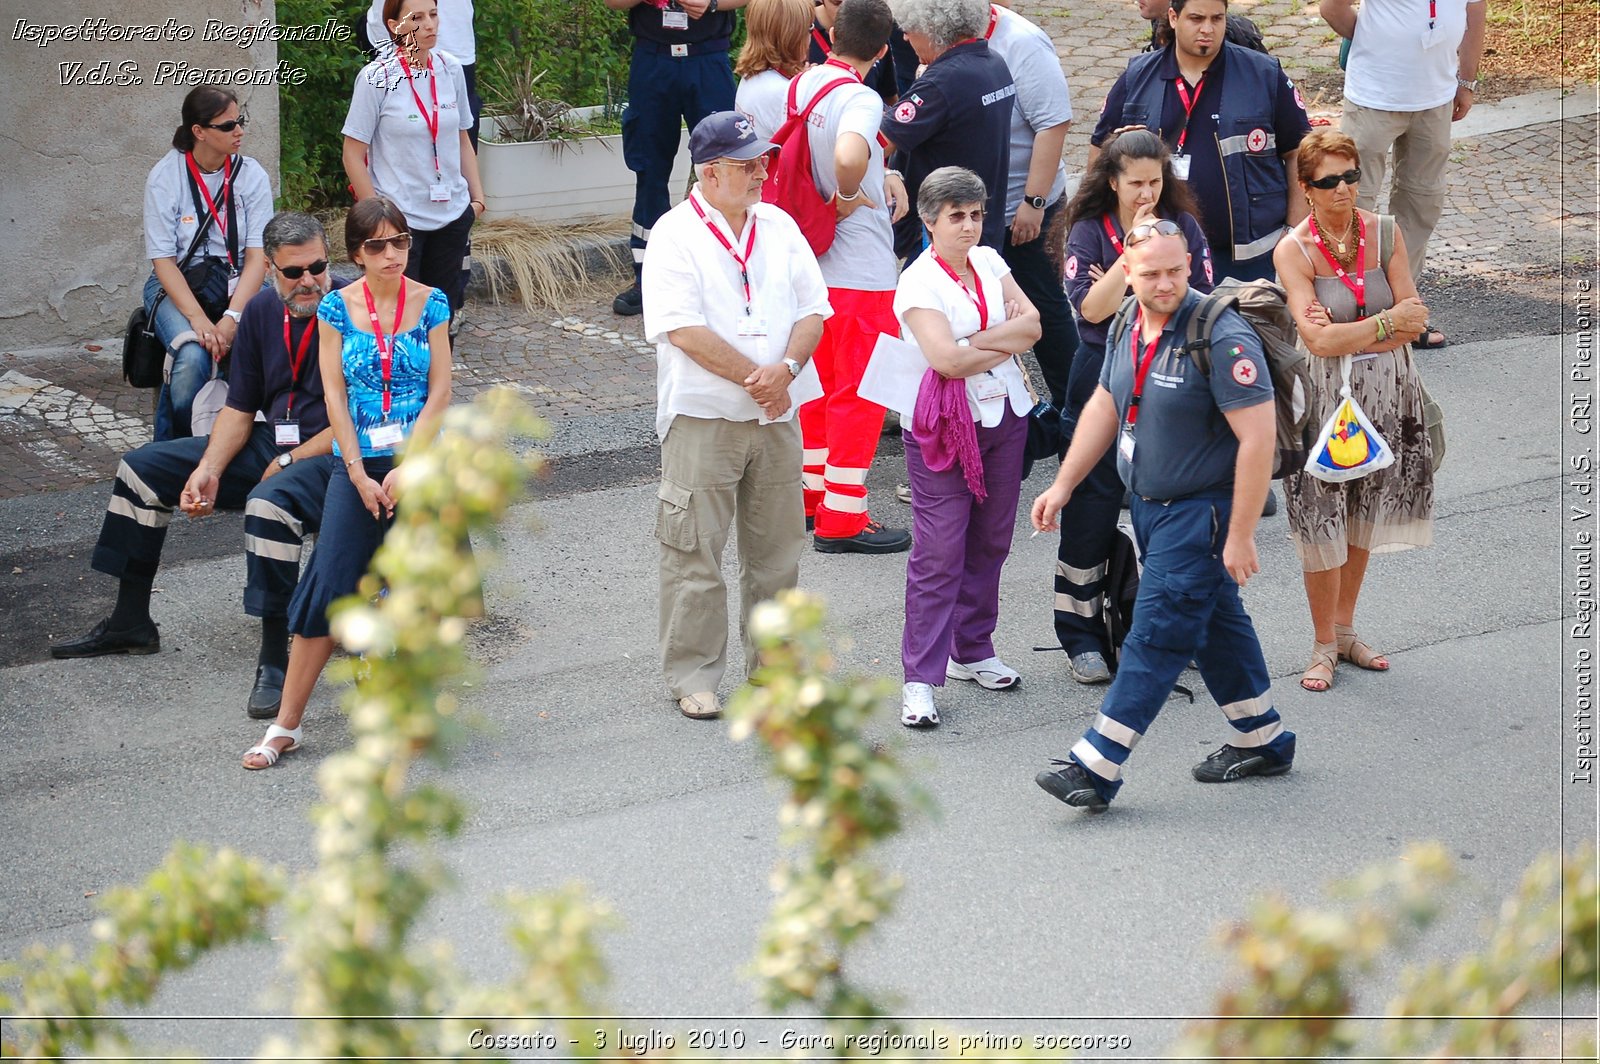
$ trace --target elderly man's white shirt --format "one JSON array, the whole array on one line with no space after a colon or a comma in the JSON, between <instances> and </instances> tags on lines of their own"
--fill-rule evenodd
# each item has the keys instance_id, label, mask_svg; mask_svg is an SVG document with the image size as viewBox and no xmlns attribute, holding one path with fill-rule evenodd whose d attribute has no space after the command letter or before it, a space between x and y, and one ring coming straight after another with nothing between
<instances>
[{"instance_id":1,"label":"elderly man's white shirt","mask_svg":"<svg viewBox=\"0 0 1600 1064\"><path fill-rule=\"evenodd\" d=\"M761 202L747 212L745 226L756 224L754 244L750 254L751 317L766 322L766 338L739 334L746 312L744 290L737 262L685 198L653 226L645 253L642 275L644 332L648 341L656 344L658 363L657 435L664 440L673 418L680 415L736 421L770 421L743 387L709 372L669 341L668 334L683 327L704 326L758 365L777 363L785 357L793 324L811 315L832 316L826 289L816 258L792 218L776 207ZM814 365L808 360L789 388L791 407L778 421L790 420L801 405L824 394ZM733 234L725 217L695 190L690 195L733 248L744 254L749 228Z\"/></svg>"}]
</instances>

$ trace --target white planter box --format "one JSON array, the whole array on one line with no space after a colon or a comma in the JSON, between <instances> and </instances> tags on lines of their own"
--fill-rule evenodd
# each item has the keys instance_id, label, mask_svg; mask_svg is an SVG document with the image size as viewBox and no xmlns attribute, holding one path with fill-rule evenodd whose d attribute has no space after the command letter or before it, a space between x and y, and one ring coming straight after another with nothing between
<instances>
[{"instance_id":1,"label":"white planter box","mask_svg":"<svg viewBox=\"0 0 1600 1064\"><path fill-rule=\"evenodd\" d=\"M502 142L483 137L479 147L479 168L484 190L486 219L515 217L550 224L574 223L631 214L637 179L624 163L620 133L555 142ZM668 185L674 204L685 192L689 169L686 132ZM486 120L485 134L498 129Z\"/></svg>"}]
</instances>

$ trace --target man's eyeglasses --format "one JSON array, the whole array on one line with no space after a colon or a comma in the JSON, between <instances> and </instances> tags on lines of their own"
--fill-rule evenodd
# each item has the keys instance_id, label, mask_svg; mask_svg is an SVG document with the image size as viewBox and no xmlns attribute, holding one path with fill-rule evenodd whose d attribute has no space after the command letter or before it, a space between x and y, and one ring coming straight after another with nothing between
<instances>
[{"instance_id":1,"label":"man's eyeglasses","mask_svg":"<svg viewBox=\"0 0 1600 1064\"><path fill-rule=\"evenodd\" d=\"M281 266L275 263L273 264L278 273L289 280L297 280L307 273L316 276L322 275L327 269L330 261L323 259L314 262L308 266Z\"/></svg>"},{"instance_id":2,"label":"man's eyeglasses","mask_svg":"<svg viewBox=\"0 0 1600 1064\"><path fill-rule=\"evenodd\" d=\"M231 132L238 128L241 128L247 125L248 119L246 116L242 115L235 119L220 123L202 123L202 127L226 133Z\"/></svg>"},{"instance_id":3,"label":"man's eyeglasses","mask_svg":"<svg viewBox=\"0 0 1600 1064\"><path fill-rule=\"evenodd\" d=\"M383 253L386 247L391 247L396 250L404 252L409 250L413 241L412 233L403 233L385 238L370 238L363 241L361 247L365 253L376 256Z\"/></svg>"},{"instance_id":4,"label":"man's eyeglasses","mask_svg":"<svg viewBox=\"0 0 1600 1064\"><path fill-rule=\"evenodd\" d=\"M740 161L736 160L722 159L717 160L717 164L739 170L747 174L755 172L759 169L763 170L767 168L768 160L766 156L762 155L749 160Z\"/></svg>"},{"instance_id":5,"label":"man's eyeglasses","mask_svg":"<svg viewBox=\"0 0 1600 1064\"><path fill-rule=\"evenodd\" d=\"M1307 182L1307 186L1323 190L1330 190L1336 188L1342 183L1354 186L1361 180L1361 171L1359 167L1342 173L1332 174Z\"/></svg>"},{"instance_id":6,"label":"man's eyeglasses","mask_svg":"<svg viewBox=\"0 0 1600 1064\"><path fill-rule=\"evenodd\" d=\"M1182 235L1183 231L1177 223L1167 219L1158 219L1154 221L1140 224L1129 229L1124 239L1124 246L1131 247L1139 245L1157 235L1169 237Z\"/></svg>"}]
</instances>

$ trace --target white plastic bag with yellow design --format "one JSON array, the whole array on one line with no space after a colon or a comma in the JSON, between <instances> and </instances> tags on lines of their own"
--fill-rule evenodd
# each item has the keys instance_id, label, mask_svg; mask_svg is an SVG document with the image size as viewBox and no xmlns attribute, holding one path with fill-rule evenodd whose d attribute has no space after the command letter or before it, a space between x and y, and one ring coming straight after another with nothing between
<instances>
[{"instance_id":1,"label":"white plastic bag with yellow design","mask_svg":"<svg viewBox=\"0 0 1600 1064\"><path fill-rule=\"evenodd\" d=\"M1396 459L1388 443L1375 428L1352 396L1351 387L1351 356L1343 356L1341 368L1342 381L1341 398L1332 415L1314 440L1305 468L1306 473L1326 482L1337 483L1357 479L1392 465Z\"/></svg>"}]
</instances>

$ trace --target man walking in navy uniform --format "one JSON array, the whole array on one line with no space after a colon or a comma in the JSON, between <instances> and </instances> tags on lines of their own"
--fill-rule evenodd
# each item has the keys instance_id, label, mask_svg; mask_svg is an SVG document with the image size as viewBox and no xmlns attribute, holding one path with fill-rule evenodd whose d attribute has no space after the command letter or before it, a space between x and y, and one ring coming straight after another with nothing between
<instances>
[{"instance_id":1,"label":"man walking in navy uniform","mask_svg":"<svg viewBox=\"0 0 1600 1064\"><path fill-rule=\"evenodd\" d=\"M629 74L628 101L623 114L623 153L626 164L637 176L630 243L636 282L613 300L613 312L624 316L642 313L640 279L645 249L654 223L672 206L669 183L673 162L679 151L683 124L692 129L708 114L735 109L735 85L728 53L735 22L734 9L745 6L748 0L666 0L658 6L655 0L604 0L608 8L627 11L629 29L635 39Z\"/></svg>"},{"instance_id":2,"label":"man walking in navy uniform","mask_svg":"<svg viewBox=\"0 0 1600 1064\"><path fill-rule=\"evenodd\" d=\"M1213 328L1209 377L1181 350L1186 320L1201 297L1187 285L1191 266L1184 232L1176 223L1162 219L1131 228L1123 241L1136 308L1109 337L1099 385L1083 412L1056 480L1032 505L1032 524L1043 532L1057 529L1060 510L1109 446L1116 445L1118 471L1132 493L1131 517L1144 562L1132 628L1123 644L1119 669L1092 725L1063 760L1035 777L1042 789L1069 805L1102 811L1122 785L1123 764L1158 715L1188 661L1196 660L1207 688L1233 729L1232 739L1192 770L1201 783L1283 774L1292 766L1296 742L1272 705L1269 676L1256 633L1238 591L1260 567L1253 538L1277 452L1273 390L1260 340L1237 313L1225 310Z\"/></svg>"},{"instance_id":3,"label":"man walking in navy uniform","mask_svg":"<svg viewBox=\"0 0 1600 1064\"><path fill-rule=\"evenodd\" d=\"M1169 47L1135 56L1109 92L1091 139L1090 162L1113 131L1142 126L1159 134L1173 151L1173 173L1187 183L1204 210L1203 225L1219 278L1259 279L1273 277L1272 252L1282 233L1306 216L1304 197L1292 194L1295 152L1310 128L1302 99L1276 59L1225 41L1227 0L1173 0L1167 16L1175 38Z\"/></svg>"}]
</instances>

